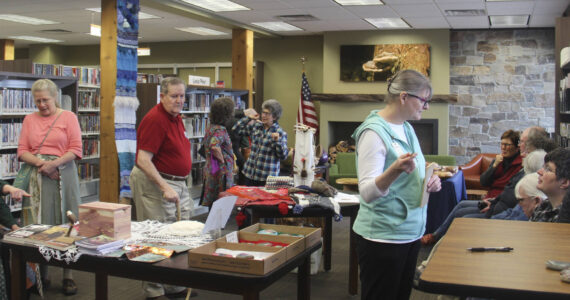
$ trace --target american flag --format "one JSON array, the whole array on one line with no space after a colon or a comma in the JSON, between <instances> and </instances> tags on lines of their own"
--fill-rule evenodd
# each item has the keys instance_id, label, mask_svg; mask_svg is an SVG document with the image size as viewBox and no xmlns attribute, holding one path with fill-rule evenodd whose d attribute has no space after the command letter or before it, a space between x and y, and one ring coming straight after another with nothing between
<instances>
[{"instance_id":1,"label":"american flag","mask_svg":"<svg viewBox=\"0 0 570 300\"><path fill-rule=\"evenodd\" d=\"M301 123L318 130L318 121L316 111L313 103L311 99L311 93L307 79L305 74L303 71L302 76L302 84L301 91L300 100L297 117L297 123Z\"/></svg>"}]
</instances>

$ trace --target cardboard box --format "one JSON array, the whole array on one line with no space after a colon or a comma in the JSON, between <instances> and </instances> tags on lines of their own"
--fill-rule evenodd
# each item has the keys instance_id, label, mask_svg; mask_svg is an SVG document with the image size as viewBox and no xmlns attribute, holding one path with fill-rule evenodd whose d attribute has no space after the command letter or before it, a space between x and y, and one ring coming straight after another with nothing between
<instances>
[{"instance_id":1,"label":"cardboard box","mask_svg":"<svg viewBox=\"0 0 570 300\"><path fill-rule=\"evenodd\" d=\"M303 227L295 226L279 225L269 224L257 223L241 230L240 232L247 232L256 233L260 230L265 229L272 229L278 232L283 233L290 233L302 235L304 236L304 248L301 250L304 250L309 247L318 243L321 241L322 232L321 228Z\"/></svg>"},{"instance_id":2,"label":"cardboard box","mask_svg":"<svg viewBox=\"0 0 570 300\"><path fill-rule=\"evenodd\" d=\"M287 255L287 260L291 259L301 253L305 248L305 243L304 238L300 237L286 236L280 236L260 234L250 232L238 231L238 240L255 241L260 241L260 240L272 242L276 242L288 244L288 246L284 247ZM217 241L226 242L226 236L217 239L219 240ZM257 245L260 247L279 248L277 247L265 246Z\"/></svg>"},{"instance_id":3,"label":"cardboard box","mask_svg":"<svg viewBox=\"0 0 570 300\"><path fill-rule=\"evenodd\" d=\"M188 256L188 263L190 267L194 267L218 270L258 275L262 275L266 274L287 261L287 256L284 248L269 247L235 243L229 243L217 240L190 250ZM217 256L212 255L217 248L223 248L231 250L256 251L265 252L272 252L273 254L264 260L256 260L241 258L236 258Z\"/></svg>"},{"instance_id":4,"label":"cardboard box","mask_svg":"<svg viewBox=\"0 0 570 300\"><path fill-rule=\"evenodd\" d=\"M87 237L90 237L103 234L116 239L128 239L131 235L131 205L103 202L90 202L92 203L81 204L79 207L79 235Z\"/></svg>"}]
</instances>

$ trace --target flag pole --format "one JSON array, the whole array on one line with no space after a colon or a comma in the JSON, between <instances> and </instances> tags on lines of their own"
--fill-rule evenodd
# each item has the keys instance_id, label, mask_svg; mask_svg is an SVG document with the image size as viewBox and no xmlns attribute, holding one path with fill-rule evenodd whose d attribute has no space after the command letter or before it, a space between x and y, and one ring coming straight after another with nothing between
<instances>
[{"instance_id":1,"label":"flag pole","mask_svg":"<svg viewBox=\"0 0 570 300\"><path fill-rule=\"evenodd\" d=\"M300 59L300 61L302 64L302 73L305 73L305 64L307 60L308 59L304 56L303 55Z\"/></svg>"}]
</instances>

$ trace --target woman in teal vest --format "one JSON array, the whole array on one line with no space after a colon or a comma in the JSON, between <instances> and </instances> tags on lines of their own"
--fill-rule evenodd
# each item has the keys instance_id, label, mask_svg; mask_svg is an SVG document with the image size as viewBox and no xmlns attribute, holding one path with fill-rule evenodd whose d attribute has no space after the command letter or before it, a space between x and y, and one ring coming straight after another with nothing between
<instances>
[{"instance_id":1,"label":"woman in teal vest","mask_svg":"<svg viewBox=\"0 0 570 300\"><path fill-rule=\"evenodd\" d=\"M431 84L425 76L415 70L401 70L388 81L385 109L373 110L352 135L356 142L357 169L359 182L360 200L360 208L353 229L359 235L357 249L362 287L362 299L408 299L411 292L413 277L420 245L420 240L425 230L427 206L420 206L425 172L425 161L418 140L412 127L406 120L420 120L422 112L428 108L432 92ZM428 180L427 191L433 192L441 190L441 182L437 176L433 176Z\"/></svg>"}]
</instances>

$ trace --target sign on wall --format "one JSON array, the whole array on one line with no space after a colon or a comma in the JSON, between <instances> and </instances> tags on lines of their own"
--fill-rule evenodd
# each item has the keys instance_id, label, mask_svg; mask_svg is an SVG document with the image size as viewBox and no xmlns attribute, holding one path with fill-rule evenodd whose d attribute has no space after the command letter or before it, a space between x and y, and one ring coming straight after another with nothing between
<instances>
[{"instance_id":1,"label":"sign on wall","mask_svg":"<svg viewBox=\"0 0 570 300\"><path fill-rule=\"evenodd\" d=\"M201 76L189 75L189 79L188 82L190 85L209 86L210 86L210 78Z\"/></svg>"}]
</instances>

